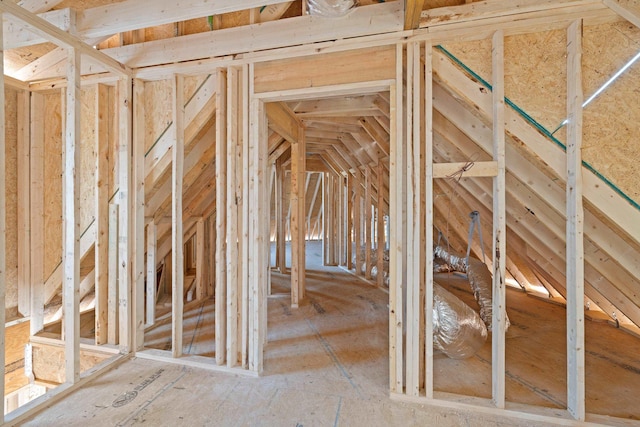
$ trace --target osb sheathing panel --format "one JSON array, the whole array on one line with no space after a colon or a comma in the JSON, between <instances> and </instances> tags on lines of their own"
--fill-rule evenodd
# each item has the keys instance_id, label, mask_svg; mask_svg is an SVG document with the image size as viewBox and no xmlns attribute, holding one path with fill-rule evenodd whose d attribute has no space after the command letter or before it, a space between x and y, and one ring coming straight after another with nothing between
<instances>
[{"instance_id":1,"label":"osb sheathing panel","mask_svg":"<svg viewBox=\"0 0 640 427\"><path fill-rule=\"evenodd\" d=\"M583 159L589 163L635 201L640 201L640 150L638 150L638 137L640 130L640 63L636 63L628 70L588 106L584 109L584 120ZM640 29L626 22L614 24L586 27L584 31L583 46L583 65L585 97L593 93L640 51Z\"/></svg>"},{"instance_id":2,"label":"osb sheathing panel","mask_svg":"<svg viewBox=\"0 0 640 427\"><path fill-rule=\"evenodd\" d=\"M511 100L544 127L552 132L566 117L566 35L565 31L548 31L537 33L506 37L505 42L504 66L505 70L505 96ZM492 78L491 63L491 40L482 40L473 42L446 44L444 47L469 68L490 83Z\"/></svg>"},{"instance_id":3,"label":"osb sheathing panel","mask_svg":"<svg viewBox=\"0 0 640 427\"><path fill-rule=\"evenodd\" d=\"M145 41L150 41L164 39L174 37L176 34L176 25L172 23L148 28L145 29L144 38Z\"/></svg>"},{"instance_id":4,"label":"osb sheathing panel","mask_svg":"<svg viewBox=\"0 0 640 427\"><path fill-rule=\"evenodd\" d=\"M305 88L339 84L344 84L395 78L395 46L382 46L352 51L322 54L313 56L272 61L256 64L255 69L255 84L254 89L256 93L281 90Z\"/></svg>"},{"instance_id":5,"label":"osb sheathing panel","mask_svg":"<svg viewBox=\"0 0 640 427\"><path fill-rule=\"evenodd\" d=\"M17 91L7 88L5 90L5 165L6 169L5 178L6 204L5 208L6 216L6 248L5 253L6 259L5 308L14 307L18 304L17 281L17 164Z\"/></svg>"},{"instance_id":6,"label":"osb sheathing panel","mask_svg":"<svg viewBox=\"0 0 640 427\"><path fill-rule=\"evenodd\" d=\"M44 273L46 278L52 273L60 261L62 246L62 223L61 219L62 207L62 181L61 177L62 171L62 146L61 97L59 92L44 95L44 114L42 118L44 129L44 234Z\"/></svg>"},{"instance_id":7,"label":"osb sheathing panel","mask_svg":"<svg viewBox=\"0 0 640 427\"><path fill-rule=\"evenodd\" d=\"M169 125L172 121L172 84L170 80L161 80L157 81L145 82L144 98L145 118L145 152L147 152Z\"/></svg>"}]
</instances>

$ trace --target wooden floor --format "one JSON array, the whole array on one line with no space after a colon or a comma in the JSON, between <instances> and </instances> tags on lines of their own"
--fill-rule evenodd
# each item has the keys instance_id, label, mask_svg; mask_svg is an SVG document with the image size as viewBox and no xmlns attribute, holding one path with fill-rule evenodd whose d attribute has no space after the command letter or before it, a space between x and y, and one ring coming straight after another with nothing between
<instances>
[{"instance_id":1,"label":"wooden floor","mask_svg":"<svg viewBox=\"0 0 640 427\"><path fill-rule=\"evenodd\" d=\"M381 426L538 425L531 422L464 411L390 401L388 394L388 294L339 268L323 268L318 260L319 246L308 246L307 297L299 309L291 309L288 293L288 276L272 272L272 295L268 302L268 342L266 346L264 375L260 378L243 377L139 359L130 360L39 415L25 425L186 425ZM508 294L508 311L512 324L507 336L507 397L508 401L562 408L566 403L565 388L564 309L511 290ZM606 324L587 322L587 411L640 420L640 406L636 402L640 386L640 340ZM479 354L470 359L459 361L436 355L435 364L436 390L490 397L491 345L488 341ZM213 303L207 300L191 308L185 316L185 353L213 356ZM439 276L437 280L472 305L473 297L463 276ZM168 341L157 332L146 337L147 344L164 349Z\"/></svg>"}]
</instances>

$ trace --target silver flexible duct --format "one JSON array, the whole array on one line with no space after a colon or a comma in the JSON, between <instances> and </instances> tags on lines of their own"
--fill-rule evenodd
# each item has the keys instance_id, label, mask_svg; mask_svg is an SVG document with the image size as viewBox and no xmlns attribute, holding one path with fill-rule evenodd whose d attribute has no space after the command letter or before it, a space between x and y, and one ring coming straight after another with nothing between
<instances>
[{"instance_id":1,"label":"silver flexible duct","mask_svg":"<svg viewBox=\"0 0 640 427\"><path fill-rule=\"evenodd\" d=\"M461 359L473 356L485 343L487 336L487 328L478 314L461 300L438 284L434 282L433 295L433 339L434 347L440 350L449 357L455 359Z\"/></svg>"},{"instance_id":2,"label":"silver flexible duct","mask_svg":"<svg viewBox=\"0 0 640 427\"><path fill-rule=\"evenodd\" d=\"M308 0L308 10L310 15L329 17L338 17L343 16L355 7L357 3L356 0Z\"/></svg>"},{"instance_id":3,"label":"silver flexible duct","mask_svg":"<svg viewBox=\"0 0 640 427\"><path fill-rule=\"evenodd\" d=\"M442 246L438 245L434 247L434 256L448 265L452 270L466 274L475 298L480 307L480 316L484 322L488 330L491 330L492 320L492 288L493 284L492 275L484 262L470 256L468 265L465 257L452 253ZM510 324L508 317L506 317L506 329Z\"/></svg>"}]
</instances>

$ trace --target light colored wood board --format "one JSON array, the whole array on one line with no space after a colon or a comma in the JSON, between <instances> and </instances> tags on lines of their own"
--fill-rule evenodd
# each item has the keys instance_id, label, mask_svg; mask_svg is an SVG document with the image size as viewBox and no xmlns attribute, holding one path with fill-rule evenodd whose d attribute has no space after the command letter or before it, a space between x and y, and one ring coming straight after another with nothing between
<instances>
[{"instance_id":1,"label":"light colored wood board","mask_svg":"<svg viewBox=\"0 0 640 427\"><path fill-rule=\"evenodd\" d=\"M193 34L212 30L209 25L208 18L195 18L197 19L192 19L182 22L182 35Z\"/></svg>"},{"instance_id":2,"label":"light colored wood board","mask_svg":"<svg viewBox=\"0 0 640 427\"><path fill-rule=\"evenodd\" d=\"M43 118L44 132L44 245L44 273L45 279L50 275L61 260L62 236L62 224L61 220L62 210L62 138L61 103L60 92L45 95L45 113Z\"/></svg>"},{"instance_id":3,"label":"light colored wood board","mask_svg":"<svg viewBox=\"0 0 640 427\"><path fill-rule=\"evenodd\" d=\"M176 34L176 29L175 24L171 23L152 27L145 29L144 41L151 41L165 39L174 37Z\"/></svg>"},{"instance_id":4,"label":"light colored wood board","mask_svg":"<svg viewBox=\"0 0 640 427\"><path fill-rule=\"evenodd\" d=\"M484 39L471 41L450 43L444 43L443 47L473 71L487 81L490 81L492 77L491 56L491 39Z\"/></svg>"},{"instance_id":5,"label":"light colored wood board","mask_svg":"<svg viewBox=\"0 0 640 427\"><path fill-rule=\"evenodd\" d=\"M80 102L81 104L81 139L79 147L81 152L80 171L80 227L82 232L88 227L95 217L95 178L96 166L95 122L94 118L97 113L95 100L97 92L95 85L82 90Z\"/></svg>"},{"instance_id":6,"label":"light colored wood board","mask_svg":"<svg viewBox=\"0 0 640 427\"><path fill-rule=\"evenodd\" d=\"M33 344L33 367L35 376L37 380L59 383L65 382L64 373L65 356L63 347L51 346L39 344ZM86 371L111 357L113 355L84 350L80 350L80 368L81 372Z\"/></svg>"},{"instance_id":7,"label":"light colored wood board","mask_svg":"<svg viewBox=\"0 0 640 427\"><path fill-rule=\"evenodd\" d=\"M145 138L145 153L149 149L167 128L172 121L171 113L172 109L171 84L171 80L161 80L157 81L145 82L145 92L144 97L145 101L145 127L147 134Z\"/></svg>"},{"instance_id":8,"label":"light colored wood board","mask_svg":"<svg viewBox=\"0 0 640 427\"><path fill-rule=\"evenodd\" d=\"M324 54L314 56L279 60L255 64L255 93L289 89L295 89L327 85L351 83L372 80L390 79L395 77L395 69L394 65L395 51L392 45L358 50Z\"/></svg>"},{"instance_id":9,"label":"light colored wood board","mask_svg":"<svg viewBox=\"0 0 640 427\"><path fill-rule=\"evenodd\" d=\"M200 75L198 76L185 76L184 81L184 98L186 103L188 103L192 97L200 87L205 80L207 79L207 75Z\"/></svg>"},{"instance_id":10,"label":"light colored wood board","mask_svg":"<svg viewBox=\"0 0 640 427\"><path fill-rule=\"evenodd\" d=\"M18 251L17 198L17 181L18 177L17 162L17 91L10 88L5 88L5 169L5 186L6 242L5 255L6 259L5 286L5 307L9 308L18 306L17 257Z\"/></svg>"}]
</instances>

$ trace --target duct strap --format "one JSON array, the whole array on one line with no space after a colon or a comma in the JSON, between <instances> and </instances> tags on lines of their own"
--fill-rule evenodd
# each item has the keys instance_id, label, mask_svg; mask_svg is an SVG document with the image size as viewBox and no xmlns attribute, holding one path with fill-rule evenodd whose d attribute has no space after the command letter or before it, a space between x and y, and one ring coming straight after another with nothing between
<instances>
[{"instance_id":1,"label":"duct strap","mask_svg":"<svg viewBox=\"0 0 640 427\"><path fill-rule=\"evenodd\" d=\"M469 259L474 230L477 226L478 235L483 258L483 262L486 263L482 233L480 221L480 215L479 211L473 211L468 215L471 219L469 228L468 241L468 245L466 255L466 265L469 266Z\"/></svg>"}]
</instances>

